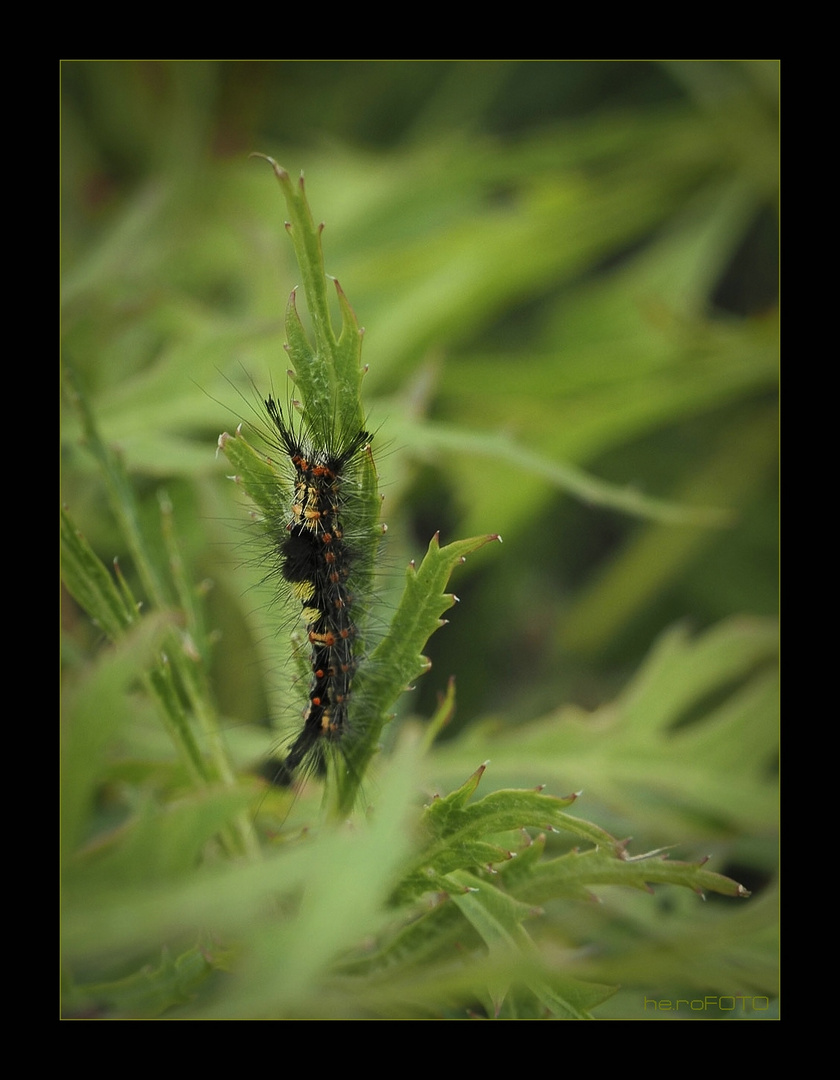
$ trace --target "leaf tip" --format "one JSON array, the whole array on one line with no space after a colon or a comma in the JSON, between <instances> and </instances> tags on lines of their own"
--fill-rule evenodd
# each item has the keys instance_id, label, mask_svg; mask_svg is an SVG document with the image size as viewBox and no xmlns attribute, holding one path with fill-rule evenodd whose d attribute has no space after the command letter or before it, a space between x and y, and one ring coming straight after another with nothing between
<instances>
[{"instance_id":1,"label":"leaf tip","mask_svg":"<svg viewBox=\"0 0 840 1080\"><path fill-rule=\"evenodd\" d=\"M288 172L281 166L270 156L259 152L252 152L249 156L249 158L261 159L267 162L271 165L276 177L282 182L288 179Z\"/></svg>"}]
</instances>

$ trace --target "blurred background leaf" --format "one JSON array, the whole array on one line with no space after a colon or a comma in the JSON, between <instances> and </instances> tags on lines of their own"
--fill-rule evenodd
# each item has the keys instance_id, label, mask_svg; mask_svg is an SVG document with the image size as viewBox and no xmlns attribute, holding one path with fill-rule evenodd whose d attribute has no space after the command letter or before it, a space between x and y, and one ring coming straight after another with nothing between
<instances>
[{"instance_id":1,"label":"blurred background leaf","mask_svg":"<svg viewBox=\"0 0 840 1080\"><path fill-rule=\"evenodd\" d=\"M775 866L775 712L773 622L777 608L777 295L778 65L777 61L600 62L78 62L62 64L63 355L87 397L105 443L117 447L136 494L140 523L164 579L167 561L156 491L165 483L189 580L213 583L204 617L217 638L209 676L232 753L241 766L251 765L273 742L266 725L293 723L281 642L247 537L247 509L214 450L219 433L253 421L254 387L284 393L283 309L298 276L275 181L250 151L267 152L293 173L304 169L315 219L325 218L325 267L339 278L363 326L366 397L389 529L381 591L386 607L409 559L419 559L437 530L443 541L499 531L505 546L473 555L452 582L462 602L428 649L434 668L400 704L406 719L431 716L451 674L457 677L457 712L429 765L434 782L449 791L486 758L494 762L484 783L586 787L588 817L647 846L680 842L680 857L699 855L713 841L716 865L761 893ZM74 522L107 565L117 555L134 596L147 600L75 415L63 415L63 496ZM644 897L632 896L611 907L615 962L596 977L648 987L634 943L652 933ZM73 697L102 646L97 630L66 601L65 672ZM682 897L659 928L670 966L657 984L680 989L688 933ZM149 776L160 748L141 714L130 733L123 722L119 776L142 760ZM773 903L752 899L752 945L757 973L772 971ZM726 973L735 915L715 903L719 969ZM589 937L565 928L562 947ZM615 1008L644 1012L632 994Z\"/></svg>"}]
</instances>

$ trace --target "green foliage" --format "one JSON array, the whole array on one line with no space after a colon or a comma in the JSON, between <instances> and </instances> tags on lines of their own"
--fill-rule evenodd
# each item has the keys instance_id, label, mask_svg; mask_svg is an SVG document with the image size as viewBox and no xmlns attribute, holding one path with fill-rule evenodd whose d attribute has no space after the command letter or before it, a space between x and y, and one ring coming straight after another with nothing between
<instances>
[{"instance_id":1,"label":"green foliage","mask_svg":"<svg viewBox=\"0 0 840 1080\"><path fill-rule=\"evenodd\" d=\"M393 109L409 108L403 91L432 79L436 87L402 140L373 152L346 123L337 146L304 153L315 202L329 210L329 259L368 323L364 410L359 399L361 330L342 290L326 291L321 240L300 186L275 167L287 204L292 245L276 238L276 193L254 162L210 156L231 116L206 112L214 79L222 102L237 64L65 64L65 348L70 409L63 419L62 573L67 588L62 785L66 1015L201 1017L663 1017L670 1001L741 995L758 1002L775 994L776 675L774 505L776 339L774 292L738 294L736 264L763 265L776 190L775 64L675 65L324 65L254 66L255 85L284 74L311 105L328 84L342 103L391 78ZM292 297L284 322L291 366L310 424L375 431L376 464L362 474L364 530L379 552L377 471L387 497L388 563L409 565L401 595L379 578L383 616L353 690L375 707L346 778L331 776L325 816L317 783L293 799L250 778L272 743L262 719L291 717L282 675L288 637L265 619L262 565L230 546L231 523L245 520L242 490L265 518L286 506L273 462L219 402L271 383L282 329L275 313L295 282L295 251L306 310ZM550 99L552 71L569 91L574 76L595 95L582 123L564 113L530 123L525 102ZM619 68L628 88L622 110L604 108L595 84ZM524 109L515 137L496 130L494 102ZM248 149L283 141L271 125L243 136ZM426 643L452 602L451 575L463 600L445 631ZM212 448L223 425L221 447L240 483L231 484ZM587 821L567 812L581 788ZM758 891L747 903L731 874ZM743 1015L705 1007L691 1017ZM500 531L505 547L479 550ZM82 194L110 189L104 204Z\"/></svg>"}]
</instances>

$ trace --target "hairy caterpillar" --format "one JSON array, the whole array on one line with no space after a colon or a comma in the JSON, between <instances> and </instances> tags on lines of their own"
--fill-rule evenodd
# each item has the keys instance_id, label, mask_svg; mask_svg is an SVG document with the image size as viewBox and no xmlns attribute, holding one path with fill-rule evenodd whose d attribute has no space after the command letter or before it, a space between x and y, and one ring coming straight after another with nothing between
<instances>
[{"instance_id":1,"label":"hairy caterpillar","mask_svg":"<svg viewBox=\"0 0 840 1080\"><path fill-rule=\"evenodd\" d=\"M327 296L320 227L315 225L305 195L302 176L297 185L277 163L267 158L283 191L289 218L286 224L299 264L312 329L305 330L296 307L296 290L291 293L285 316L286 348L293 367L287 371L303 401L292 403L302 417L298 426L270 395L263 403L268 415L270 448L283 456L286 476L271 457L252 449L238 428L235 438L224 433L219 444L259 510L270 544L273 567L284 584L281 594L292 592L306 630L304 640L308 687L302 727L282 760L261 771L271 781L288 786L300 769L326 772L329 761L337 762L329 797L334 813L350 810L396 699L431 664L422 652L427 640L445 622L439 616L458 599L445 591L452 570L468 554L497 536L478 537L441 547L436 533L420 566L410 562L402 595L385 633L372 647L367 638L367 610L383 528L379 523L380 499L361 396L361 382L367 368L361 364L362 329L339 283L333 278L341 319L340 331L334 329ZM328 752L338 747L340 760Z\"/></svg>"},{"instance_id":2,"label":"hairy caterpillar","mask_svg":"<svg viewBox=\"0 0 840 1080\"><path fill-rule=\"evenodd\" d=\"M358 627L354 615L356 600L353 589L353 566L363 557L346 534L346 510L362 454L370 449L371 434L362 429L330 446L317 446L300 430L296 430L272 395L263 401L277 442L293 468L291 498L285 522L273 521L272 544L280 575L290 586L301 607L308 647L309 687L302 728L283 759L272 761L265 773L274 784L289 785L301 766L323 773L327 745L337 743L347 734L353 678L358 665L357 650Z\"/></svg>"}]
</instances>

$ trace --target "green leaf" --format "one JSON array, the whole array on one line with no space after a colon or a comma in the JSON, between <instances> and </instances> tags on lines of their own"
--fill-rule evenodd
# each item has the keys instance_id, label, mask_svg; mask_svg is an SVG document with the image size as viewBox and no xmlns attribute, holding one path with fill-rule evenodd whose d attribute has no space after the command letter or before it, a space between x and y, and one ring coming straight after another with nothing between
<instances>
[{"instance_id":1,"label":"green leaf","mask_svg":"<svg viewBox=\"0 0 840 1080\"><path fill-rule=\"evenodd\" d=\"M156 663L158 652L170 628L171 618L163 615L145 618L124 635L116 648L103 653L65 700L62 722L62 781L61 785L62 861L65 866L89 830L95 791L101 777L108 750L118 732L130 723L133 709L125 691Z\"/></svg>"},{"instance_id":2,"label":"green leaf","mask_svg":"<svg viewBox=\"0 0 840 1080\"><path fill-rule=\"evenodd\" d=\"M704 869L704 863L692 864L669 860L666 854L656 852L629 858L623 850L613 851L601 847L584 852L574 851L559 858L543 862L533 870L529 878L517 884L513 894L530 903L540 903L556 897L583 899L591 898L591 889L601 885L619 885L650 892L653 884L669 884L685 887L701 895L707 892L743 899L751 895L745 888L727 877Z\"/></svg>"},{"instance_id":3,"label":"green leaf","mask_svg":"<svg viewBox=\"0 0 840 1080\"><path fill-rule=\"evenodd\" d=\"M290 489L287 478L267 457L250 445L239 429L234 436L224 433L219 438L218 445L238 473L232 478L243 487L262 513L266 529L270 529L271 523L288 513L288 500Z\"/></svg>"},{"instance_id":4,"label":"green leaf","mask_svg":"<svg viewBox=\"0 0 840 1080\"><path fill-rule=\"evenodd\" d=\"M322 446L333 445L336 431L353 434L365 425L360 399L361 381L364 371L361 365L361 331L353 311L337 282L342 327L338 336L334 332L328 304L321 237L323 225L316 228L305 194L303 176L295 186L287 172L274 161L264 155L254 155L265 158L271 165L283 191L290 220L286 227L293 240L315 341L311 346L298 313L293 291L286 313L286 330L288 351L294 370L294 378L305 404L305 416L308 429Z\"/></svg>"},{"instance_id":5,"label":"green leaf","mask_svg":"<svg viewBox=\"0 0 840 1080\"><path fill-rule=\"evenodd\" d=\"M71 594L111 641L117 641L128 629L137 618L137 605L127 601L127 597L118 590L113 579L79 530L75 528L66 509L61 507L61 572L63 581Z\"/></svg>"},{"instance_id":6,"label":"green leaf","mask_svg":"<svg viewBox=\"0 0 840 1080\"><path fill-rule=\"evenodd\" d=\"M129 887L133 884L155 885L183 877L202 861L208 843L235 821L237 815L252 808L256 795L254 785L243 785L236 787L215 787L162 807L149 801L140 806L132 819L106 836L98 838L95 850L88 853L67 879L71 895L78 884L86 891L97 888Z\"/></svg>"},{"instance_id":7,"label":"green leaf","mask_svg":"<svg viewBox=\"0 0 840 1080\"><path fill-rule=\"evenodd\" d=\"M177 957L172 957L168 949L164 949L159 967L154 968L150 965L127 977L118 981L68 987L63 1004L63 1015L68 1018L95 1018L101 1015L133 1019L158 1017L173 1007L189 1003L200 986L213 971L226 966L230 958L221 951L208 945L193 947Z\"/></svg>"},{"instance_id":8,"label":"green leaf","mask_svg":"<svg viewBox=\"0 0 840 1080\"><path fill-rule=\"evenodd\" d=\"M486 536L455 542L441 549L435 534L419 568L412 562L407 569L405 589L385 636L354 679L353 694L364 703L367 722L346 751L347 768L340 777L339 807L345 811L352 805L359 783L374 753L389 711L400 694L420 675L428 670L429 662L421 653L430 636L445 623L439 616L457 601L457 597L443 592L454 568L464 562L466 556L500 537Z\"/></svg>"},{"instance_id":9,"label":"green leaf","mask_svg":"<svg viewBox=\"0 0 840 1080\"><path fill-rule=\"evenodd\" d=\"M486 754L491 737L494 771L514 782L548 784L561 790L574 787L596 795L622 827L637 834L643 828L656 843L668 843L690 831L692 835L721 838L740 830L774 831L778 808L774 766L778 745L778 627L774 619L734 618L693 636L683 624L671 628L657 641L645 661L618 697L590 712L566 705L507 732L478 727L439 747L434 761L437 783L457 783L479 754Z\"/></svg>"}]
</instances>

